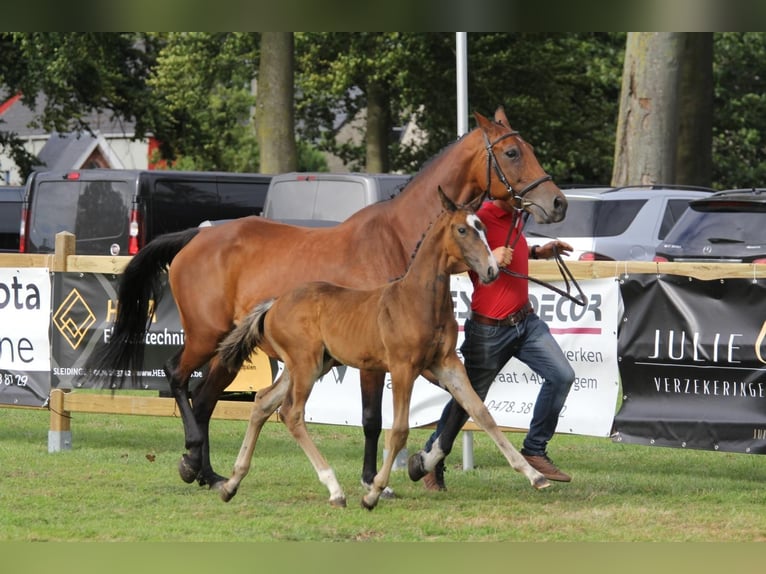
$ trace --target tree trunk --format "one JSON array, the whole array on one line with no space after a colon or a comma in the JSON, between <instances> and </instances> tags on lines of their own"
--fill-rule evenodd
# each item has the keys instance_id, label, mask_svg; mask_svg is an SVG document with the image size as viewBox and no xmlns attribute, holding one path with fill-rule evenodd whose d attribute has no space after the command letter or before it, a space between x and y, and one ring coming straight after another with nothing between
<instances>
[{"instance_id":1,"label":"tree trunk","mask_svg":"<svg viewBox=\"0 0 766 574\"><path fill-rule=\"evenodd\" d=\"M294 128L294 38L292 32L262 32L261 37L261 52L257 93L256 114L255 123L260 156L260 172L265 173L277 173L293 171L297 168L297 155Z\"/></svg>"},{"instance_id":2,"label":"tree trunk","mask_svg":"<svg viewBox=\"0 0 766 574\"><path fill-rule=\"evenodd\" d=\"M389 135L391 131L390 115L388 111L388 102L384 88L377 83L370 83L367 88L366 152L366 171L370 173L387 173L389 168L388 153Z\"/></svg>"},{"instance_id":3,"label":"tree trunk","mask_svg":"<svg viewBox=\"0 0 766 574\"><path fill-rule=\"evenodd\" d=\"M676 153L679 129L679 92L680 62L684 37L683 33L660 33L636 32L628 34L623 73L612 185L645 184L671 184L676 182Z\"/></svg>"},{"instance_id":4,"label":"tree trunk","mask_svg":"<svg viewBox=\"0 0 766 574\"><path fill-rule=\"evenodd\" d=\"M680 89L679 127L676 161L676 176L675 183L685 185L712 186L712 127L713 105L713 32L708 32L685 34L682 50L684 55L681 60Z\"/></svg>"}]
</instances>

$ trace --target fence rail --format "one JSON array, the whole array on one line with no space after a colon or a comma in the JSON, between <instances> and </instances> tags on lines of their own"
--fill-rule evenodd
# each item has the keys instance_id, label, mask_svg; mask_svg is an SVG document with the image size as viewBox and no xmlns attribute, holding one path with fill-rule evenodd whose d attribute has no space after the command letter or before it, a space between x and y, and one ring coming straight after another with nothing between
<instances>
[{"instance_id":1,"label":"fence rail","mask_svg":"<svg viewBox=\"0 0 766 574\"><path fill-rule=\"evenodd\" d=\"M48 407L50 411L49 450L53 451L71 448L71 433L70 420L72 412L161 416L179 416L174 400L166 397L92 393L52 389ZM637 274L679 275L704 280L731 278L744 278L761 279L766 277L766 265L742 264L659 263L643 261L591 262L573 261L566 263L574 277L579 281ZM0 254L0 267L15 268L47 268L54 272L68 272L120 274L131 259L126 256L84 256L75 254L75 236L67 232L57 234L55 252L51 254ZM214 418L245 420L249 418L251 402L223 400L219 402L213 414ZM529 263L530 276L546 281L562 280L559 269L555 262L534 260ZM468 423L464 430L478 430L474 423ZM271 420L278 420L275 414Z\"/></svg>"}]
</instances>

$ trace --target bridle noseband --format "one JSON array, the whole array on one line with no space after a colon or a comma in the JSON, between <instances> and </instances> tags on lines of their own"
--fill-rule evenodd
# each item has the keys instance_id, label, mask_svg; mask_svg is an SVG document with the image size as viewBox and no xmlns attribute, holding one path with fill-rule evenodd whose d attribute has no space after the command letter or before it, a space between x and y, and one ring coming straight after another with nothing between
<instances>
[{"instance_id":1,"label":"bridle noseband","mask_svg":"<svg viewBox=\"0 0 766 574\"><path fill-rule=\"evenodd\" d=\"M517 192L512 187L499 164L493 150L494 146L501 141L509 137L518 136L518 131L513 130L505 134L490 142L486 133L481 131L486 144L487 156L487 189L485 193L492 198L506 201L510 199L518 203L517 209L523 209L529 206L537 204L524 199L524 196L544 182L552 180L552 176L546 174L526 185L521 191ZM496 197L491 194L491 171L493 167L500 182L506 187L507 197Z\"/></svg>"}]
</instances>

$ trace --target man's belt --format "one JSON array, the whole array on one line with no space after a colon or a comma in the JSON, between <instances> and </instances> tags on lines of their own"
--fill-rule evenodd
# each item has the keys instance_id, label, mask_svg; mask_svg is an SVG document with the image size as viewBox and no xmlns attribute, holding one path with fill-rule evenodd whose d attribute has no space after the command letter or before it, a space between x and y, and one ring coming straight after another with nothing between
<instances>
[{"instance_id":1,"label":"man's belt","mask_svg":"<svg viewBox=\"0 0 766 574\"><path fill-rule=\"evenodd\" d=\"M470 311L469 317L471 320L480 324L491 326L514 326L522 322L527 316L533 312L533 308L530 302L528 300L527 303L520 309L501 319L492 318L481 314L474 311Z\"/></svg>"}]
</instances>

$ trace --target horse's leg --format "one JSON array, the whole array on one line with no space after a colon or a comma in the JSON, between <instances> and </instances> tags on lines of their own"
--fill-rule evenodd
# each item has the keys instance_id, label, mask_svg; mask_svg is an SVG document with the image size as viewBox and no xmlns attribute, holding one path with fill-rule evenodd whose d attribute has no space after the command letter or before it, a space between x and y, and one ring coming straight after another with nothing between
<instances>
[{"instance_id":1,"label":"horse's leg","mask_svg":"<svg viewBox=\"0 0 766 574\"><path fill-rule=\"evenodd\" d=\"M375 508L381 495L388 484L395 459L399 452L405 447L409 431L409 413L412 390L416 374L408 366L406 367L392 369L393 413L393 422L390 435L389 448L381 469L374 477L370 491L363 497L361 502L363 507L369 510Z\"/></svg>"},{"instance_id":2,"label":"horse's leg","mask_svg":"<svg viewBox=\"0 0 766 574\"><path fill-rule=\"evenodd\" d=\"M368 491L377 472L377 458L379 439L382 427L382 402L385 380L385 373L377 371L366 371L362 370L360 375L362 406L362 423L365 439L363 465L361 483ZM388 488L383 492L382 497L387 498L393 497L393 491Z\"/></svg>"},{"instance_id":3,"label":"horse's leg","mask_svg":"<svg viewBox=\"0 0 766 574\"><path fill-rule=\"evenodd\" d=\"M201 457L192 455L190 449L201 446L203 437L195 418L189 399L188 382L191 371L187 372L181 369L181 359L186 350L185 346L165 363L164 369L170 386L171 393L175 400L180 412L184 429L185 445L188 453L183 455L179 463L178 470L183 482L192 483L198 476L201 466Z\"/></svg>"},{"instance_id":4,"label":"horse's leg","mask_svg":"<svg viewBox=\"0 0 766 574\"><path fill-rule=\"evenodd\" d=\"M198 476L198 481L201 486L207 485L212 489L218 489L226 479L214 471L210 460L209 447L209 426L212 415L218 400L223 392L235 378L236 374L221 366L218 360L215 356L210 363L210 370L192 394L192 404L195 421L202 437L202 442L198 445L193 445L190 449L190 457L200 461L200 468Z\"/></svg>"},{"instance_id":5,"label":"horse's leg","mask_svg":"<svg viewBox=\"0 0 766 574\"><path fill-rule=\"evenodd\" d=\"M440 433L428 452L421 450L410 456L408 460L408 473L411 480L418 481L435 468L437 463L449 455L459 432L469 417L465 410L454 402Z\"/></svg>"},{"instance_id":6,"label":"horse's leg","mask_svg":"<svg viewBox=\"0 0 766 574\"><path fill-rule=\"evenodd\" d=\"M444 362L432 369L440 382L452 395L468 414L494 441L514 470L524 474L535 488L542 489L551 485L544 476L528 464L526 459L517 451L500 430L484 404L471 386L464 367L455 353L446 358Z\"/></svg>"},{"instance_id":7,"label":"horse's leg","mask_svg":"<svg viewBox=\"0 0 766 574\"><path fill-rule=\"evenodd\" d=\"M222 498L226 503L236 494L238 487L249 471L256 443L263 425L284 400L290 387L290 377L288 371L284 370L281 376L272 386L258 392L254 401L248 425L231 477L219 487Z\"/></svg>"},{"instance_id":8,"label":"horse's leg","mask_svg":"<svg viewBox=\"0 0 766 574\"><path fill-rule=\"evenodd\" d=\"M309 356L299 364L285 358L285 369L291 373L291 391L280 410L280 415L283 421L310 461L316 472L320 481L327 487L330 494L329 502L332 506L341 507L346 507L346 497L335 475L334 471L318 449L308 433L305 424L305 406L315 381L325 369L316 370L306 366L315 364L314 356Z\"/></svg>"}]
</instances>

